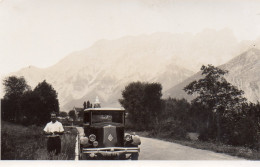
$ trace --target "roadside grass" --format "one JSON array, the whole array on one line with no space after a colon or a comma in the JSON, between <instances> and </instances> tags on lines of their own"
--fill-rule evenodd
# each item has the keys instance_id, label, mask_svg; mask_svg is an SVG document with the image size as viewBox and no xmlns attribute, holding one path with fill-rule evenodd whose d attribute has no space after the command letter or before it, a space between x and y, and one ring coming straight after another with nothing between
<instances>
[{"instance_id":1,"label":"roadside grass","mask_svg":"<svg viewBox=\"0 0 260 167\"><path fill-rule=\"evenodd\" d=\"M26 127L21 125L18 125L2 121L1 124L1 160L74 160L75 156L75 148L76 138L77 132L75 128L69 128L65 127L65 134L61 136L62 145L61 152L58 156L52 155L48 155L47 150L47 139L43 133L43 127L33 126Z\"/></svg>"},{"instance_id":2,"label":"roadside grass","mask_svg":"<svg viewBox=\"0 0 260 167\"><path fill-rule=\"evenodd\" d=\"M254 149L246 148L248 147L235 146L227 145L220 143L208 142L196 140L194 141L188 139L178 140L174 139L173 137L169 137L167 134L161 133L154 135L154 133L153 132L145 131L137 131L136 134L143 137L147 137L154 138L166 141L177 143L182 145L191 147L199 149L208 150L213 151L219 153L224 153L232 156L236 156L242 158L250 160L260 160L260 151ZM128 133L133 133L133 131L128 131Z\"/></svg>"}]
</instances>

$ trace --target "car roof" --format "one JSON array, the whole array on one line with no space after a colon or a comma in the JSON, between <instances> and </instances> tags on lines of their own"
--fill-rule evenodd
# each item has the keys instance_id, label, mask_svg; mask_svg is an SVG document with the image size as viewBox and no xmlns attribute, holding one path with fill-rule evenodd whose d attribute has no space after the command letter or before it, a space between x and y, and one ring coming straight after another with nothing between
<instances>
[{"instance_id":1,"label":"car roof","mask_svg":"<svg viewBox=\"0 0 260 167\"><path fill-rule=\"evenodd\" d=\"M122 112L126 110L119 108L88 108L84 110L85 112L92 111L122 111Z\"/></svg>"}]
</instances>

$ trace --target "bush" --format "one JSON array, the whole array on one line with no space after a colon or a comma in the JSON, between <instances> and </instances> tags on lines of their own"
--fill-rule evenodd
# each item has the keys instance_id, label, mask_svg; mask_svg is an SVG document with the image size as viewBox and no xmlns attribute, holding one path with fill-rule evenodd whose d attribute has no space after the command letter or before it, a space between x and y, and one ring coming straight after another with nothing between
<instances>
[{"instance_id":1,"label":"bush","mask_svg":"<svg viewBox=\"0 0 260 167\"><path fill-rule=\"evenodd\" d=\"M181 123L182 122L176 121L169 121L171 122L167 122L163 124L162 124L160 128L155 128L155 130L150 133L154 136L159 136L168 138L179 139L184 139L186 136L187 132L185 128Z\"/></svg>"},{"instance_id":2,"label":"bush","mask_svg":"<svg viewBox=\"0 0 260 167\"><path fill-rule=\"evenodd\" d=\"M211 128L205 128L200 131L200 135L199 135L198 139L202 141L214 141L216 139L217 133L216 135L216 130L212 130Z\"/></svg>"}]
</instances>

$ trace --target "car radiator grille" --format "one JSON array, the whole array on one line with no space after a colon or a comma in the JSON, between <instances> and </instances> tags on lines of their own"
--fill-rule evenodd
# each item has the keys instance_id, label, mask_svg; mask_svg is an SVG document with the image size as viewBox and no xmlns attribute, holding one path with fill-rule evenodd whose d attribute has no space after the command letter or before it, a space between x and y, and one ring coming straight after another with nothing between
<instances>
[{"instance_id":1,"label":"car radiator grille","mask_svg":"<svg viewBox=\"0 0 260 167\"><path fill-rule=\"evenodd\" d=\"M105 147L112 147L116 145L117 143L117 139L116 128L115 126L107 125L109 126L105 126L104 129L104 134L103 143Z\"/></svg>"}]
</instances>

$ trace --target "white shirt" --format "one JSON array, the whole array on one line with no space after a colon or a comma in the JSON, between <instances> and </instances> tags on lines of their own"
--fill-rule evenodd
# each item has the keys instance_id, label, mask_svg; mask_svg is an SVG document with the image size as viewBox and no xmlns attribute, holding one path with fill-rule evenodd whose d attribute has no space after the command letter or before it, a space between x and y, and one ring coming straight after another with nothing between
<instances>
[{"instance_id":1,"label":"white shirt","mask_svg":"<svg viewBox=\"0 0 260 167\"><path fill-rule=\"evenodd\" d=\"M54 123L52 121L48 123L47 124L44 129L44 131L49 133L50 132L56 132L54 131L60 132L64 132L64 131L63 127L61 123L57 121ZM54 135L54 134L48 137L56 137L60 135Z\"/></svg>"}]
</instances>

